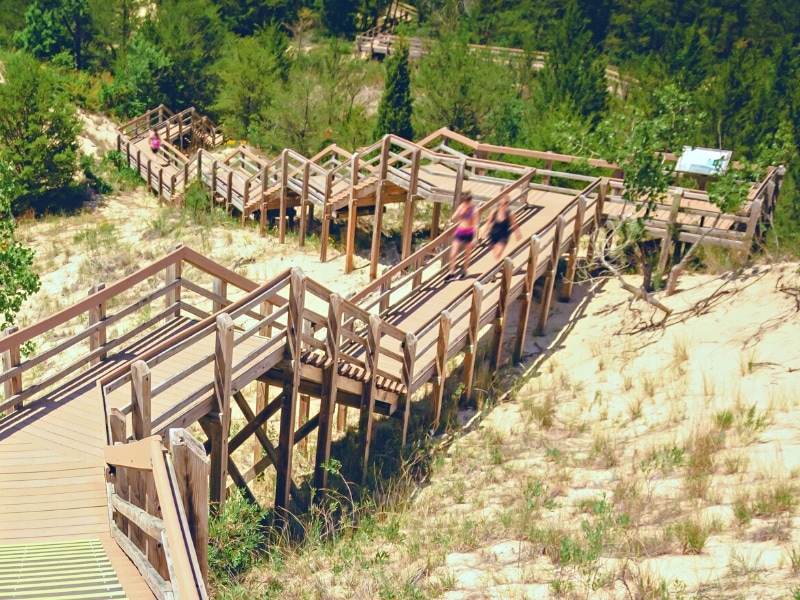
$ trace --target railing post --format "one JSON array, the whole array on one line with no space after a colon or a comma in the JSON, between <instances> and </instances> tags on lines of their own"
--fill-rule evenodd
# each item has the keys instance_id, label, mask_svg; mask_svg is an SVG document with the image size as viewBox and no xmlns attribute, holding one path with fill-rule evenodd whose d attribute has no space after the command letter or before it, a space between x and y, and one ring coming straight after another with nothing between
<instances>
[{"instance_id":1,"label":"railing post","mask_svg":"<svg viewBox=\"0 0 800 600\"><path fill-rule=\"evenodd\" d=\"M329 170L326 175L326 179L321 216L321 228L320 261L323 263L327 262L327 255L330 232L330 226L332 219L331 209L329 205L333 183L333 175Z\"/></svg>"},{"instance_id":2,"label":"railing post","mask_svg":"<svg viewBox=\"0 0 800 600\"><path fill-rule=\"evenodd\" d=\"M454 191L454 197L452 207L454 212L461 199L466 167L466 159L462 159L459 163L456 176Z\"/></svg>"},{"instance_id":3,"label":"railing post","mask_svg":"<svg viewBox=\"0 0 800 600\"><path fill-rule=\"evenodd\" d=\"M540 336L543 335L547 320L551 303L556 275L557 266L561 251L560 249L565 223L563 215L560 215L557 220L556 230L552 242L551 255L549 259L548 269L546 273L546 280L535 334Z\"/></svg>"},{"instance_id":4,"label":"railing post","mask_svg":"<svg viewBox=\"0 0 800 600\"><path fill-rule=\"evenodd\" d=\"M125 444L127 441L126 424L126 416L118 409L112 407L109 411L109 426L111 445L120 444ZM114 483L114 491L120 498L126 501L130 501L130 494L128 473L128 469L124 468L117 468ZM115 522L118 527L126 537L129 535L128 520L117 512L115 515Z\"/></svg>"},{"instance_id":5,"label":"railing post","mask_svg":"<svg viewBox=\"0 0 800 600\"><path fill-rule=\"evenodd\" d=\"M132 391L132 432L134 440L142 440L150 436L152 432L151 417L151 373L147 364L140 360L133 363L131 367ZM129 501L136 506L146 510L149 482L149 473L135 470L128 473L130 494ZM136 527L130 527L129 536L132 542L145 554L149 556L148 548L151 544L151 540Z\"/></svg>"},{"instance_id":6,"label":"railing post","mask_svg":"<svg viewBox=\"0 0 800 600\"><path fill-rule=\"evenodd\" d=\"M359 426L359 432L362 460L361 485L366 484L369 457L372 433L373 418L377 389L377 373L379 360L381 331L381 319L375 315L370 315L367 333L367 347L364 355L367 373L366 378L362 385L361 408Z\"/></svg>"},{"instance_id":7,"label":"railing post","mask_svg":"<svg viewBox=\"0 0 800 600\"><path fill-rule=\"evenodd\" d=\"M298 237L300 246L303 247L305 243L307 224L307 219L306 202L308 202L308 193L310 178L310 164L307 160L304 165L303 170L303 178L301 195L300 200L300 212L299 233ZM323 219L324 217L324 209L323 211Z\"/></svg>"},{"instance_id":8,"label":"railing post","mask_svg":"<svg viewBox=\"0 0 800 600\"><path fill-rule=\"evenodd\" d=\"M177 483L202 576L207 589L209 584L208 573L208 518L209 514L208 497L208 483L209 463L203 446L184 429L171 429L170 434L170 447Z\"/></svg>"},{"instance_id":9,"label":"railing post","mask_svg":"<svg viewBox=\"0 0 800 600\"><path fill-rule=\"evenodd\" d=\"M573 223L573 232L566 274L562 285L560 299L563 302L568 302L571 298L577 266L577 255L580 241L582 234L587 202L585 196L580 196L578 203L576 217Z\"/></svg>"},{"instance_id":10,"label":"railing post","mask_svg":"<svg viewBox=\"0 0 800 600\"><path fill-rule=\"evenodd\" d=\"M211 166L211 185L210 185L212 197L216 194L217 190L217 180L218 160L214 159Z\"/></svg>"},{"instance_id":11,"label":"railing post","mask_svg":"<svg viewBox=\"0 0 800 600\"><path fill-rule=\"evenodd\" d=\"M449 348L449 339L452 319L450 314L447 310L443 310L440 317L439 328L439 333L437 343L437 353L435 361L436 365L436 374L433 379L433 390L431 407L432 429L435 431L439 426L443 401L443 397L445 382L447 375L447 352Z\"/></svg>"},{"instance_id":12,"label":"railing post","mask_svg":"<svg viewBox=\"0 0 800 600\"><path fill-rule=\"evenodd\" d=\"M411 408L412 387L416 355L417 341L416 336L412 333L408 333L402 347L404 360L403 361L402 381L406 388L406 394L403 418L403 427L401 444L405 447L407 440L407 434Z\"/></svg>"},{"instance_id":13,"label":"railing post","mask_svg":"<svg viewBox=\"0 0 800 600\"><path fill-rule=\"evenodd\" d=\"M286 223L287 197L288 175L288 151L286 148L282 154L282 163L279 208L279 243L285 243Z\"/></svg>"},{"instance_id":14,"label":"railing post","mask_svg":"<svg viewBox=\"0 0 800 600\"><path fill-rule=\"evenodd\" d=\"M89 327L102 323L106 317L106 305L103 301L89 309ZM90 352L93 352L106 344L106 329L105 325L99 325L96 332L92 333L89 340L90 344ZM90 289L89 294L91 296L105 289L105 283L97 283ZM90 361L91 366L97 364L107 357L107 353L104 352Z\"/></svg>"},{"instance_id":15,"label":"railing post","mask_svg":"<svg viewBox=\"0 0 800 600\"><path fill-rule=\"evenodd\" d=\"M182 276L182 260L178 259L173 263L167 266L165 270L165 285L169 286L181 280ZM176 288L166 294L165 299L165 303L167 308L174 306L176 307L172 314L173 318L180 317L181 313L180 307L181 297L181 288L179 284ZM184 246L181 242L172 249L176 250Z\"/></svg>"},{"instance_id":16,"label":"railing post","mask_svg":"<svg viewBox=\"0 0 800 600\"><path fill-rule=\"evenodd\" d=\"M540 247L540 240L538 235L531 236L528 258L524 291L520 305L520 311L518 321L515 343L513 353L513 362L518 363L521 359L524 346L530 314L530 310L532 302L534 284L536 279L535 275L538 268L538 259Z\"/></svg>"},{"instance_id":17,"label":"railing post","mask_svg":"<svg viewBox=\"0 0 800 600\"><path fill-rule=\"evenodd\" d=\"M355 235L357 223L356 188L359 178L359 166L360 154L357 152L351 156L351 175L350 195L348 205L348 220L346 238L346 246L345 269L346 274L352 272L354 265L355 241Z\"/></svg>"},{"instance_id":18,"label":"railing post","mask_svg":"<svg viewBox=\"0 0 800 600\"><path fill-rule=\"evenodd\" d=\"M217 277L212 278L212 291L214 295L219 297L220 299L213 300L213 306L212 313L218 312L224 309L227 303L222 301L222 299L227 300L227 281Z\"/></svg>"},{"instance_id":19,"label":"railing post","mask_svg":"<svg viewBox=\"0 0 800 600\"><path fill-rule=\"evenodd\" d=\"M21 353L19 344L16 344L2 354L2 366L4 372L20 365L21 361ZM4 399L7 400L22 391L22 377L19 373L4 382ZM10 336L18 331L18 326L11 326L0 333L0 338ZM22 408L22 402L13 406L12 411L18 410Z\"/></svg>"},{"instance_id":20,"label":"railing post","mask_svg":"<svg viewBox=\"0 0 800 600\"><path fill-rule=\"evenodd\" d=\"M374 215L373 234L371 251L370 274L370 281L373 281L377 276L377 270L380 251L380 240L382 224L383 208L383 199L384 183L388 170L388 165L390 142L390 136L386 135L383 139L379 169L379 177L376 190L375 211Z\"/></svg>"},{"instance_id":21,"label":"railing post","mask_svg":"<svg viewBox=\"0 0 800 600\"><path fill-rule=\"evenodd\" d=\"M510 257L506 257L502 264L502 273L498 306L494 326L494 332L492 348L492 365L496 374L500 366L502 358L502 344L506 328L508 307L511 301L510 293L513 271L513 262Z\"/></svg>"},{"instance_id":22,"label":"railing post","mask_svg":"<svg viewBox=\"0 0 800 600\"><path fill-rule=\"evenodd\" d=\"M221 427L218 456L212 456L210 479L210 501L216 504L220 512L224 507L226 497L228 465L228 445L231 422L231 408L230 404L232 380L233 336L234 324L229 314L223 313L216 317L217 332L215 346L214 379L214 394Z\"/></svg>"},{"instance_id":23,"label":"railing post","mask_svg":"<svg viewBox=\"0 0 800 600\"><path fill-rule=\"evenodd\" d=\"M478 347L480 328L480 320L482 308L483 292L483 285L476 281L473 285L472 289L471 308L469 318L468 343L466 349L466 354L464 360L463 373L462 377L463 389L462 399L466 401L471 400L474 377L474 370Z\"/></svg>"},{"instance_id":24,"label":"railing post","mask_svg":"<svg viewBox=\"0 0 800 600\"><path fill-rule=\"evenodd\" d=\"M339 294L331 294L329 301L329 306L327 324L326 349L329 361L323 372L323 382L319 416L318 435L314 476L314 486L319 496L327 487L327 472L323 465L329 460L330 453L333 419L333 415L337 397L340 337L343 300Z\"/></svg>"},{"instance_id":25,"label":"railing post","mask_svg":"<svg viewBox=\"0 0 800 600\"><path fill-rule=\"evenodd\" d=\"M412 160L409 178L409 187L404 208L403 228L402 237L402 248L401 259L405 259L411 253L411 249L413 236L413 223L415 200L417 192L421 152L420 148L416 148L412 154Z\"/></svg>"},{"instance_id":26,"label":"railing post","mask_svg":"<svg viewBox=\"0 0 800 600\"><path fill-rule=\"evenodd\" d=\"M287 337L286 352L287 365L284 371L284 386L280 416L278 459L276 466L276 492L275 509L277 520L285 525L288 520L288 514L292 477L292 469L295 434L295 414L301 374L301 349L306 277L299 268L293 268L291 274L289 302L286 333Z\"/></svg>"}]
</instances>

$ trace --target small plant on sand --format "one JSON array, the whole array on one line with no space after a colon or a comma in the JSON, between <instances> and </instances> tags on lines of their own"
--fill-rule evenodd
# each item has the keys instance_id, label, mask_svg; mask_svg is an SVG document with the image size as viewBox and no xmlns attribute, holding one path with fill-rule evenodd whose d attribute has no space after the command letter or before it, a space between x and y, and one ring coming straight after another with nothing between
<instances>
[{"instance_id":1,"label":"small plant on sand","mask_svg":"<svg viewBox=\"0 0 800 600\"><path fill-rule=\"evenodd\" d=\"M682 554L698 554L702 552L709 534L709 526L694 518L687 518L676 523L671 527L675 537L681 547Z\"/></svg>"}]
</instances>

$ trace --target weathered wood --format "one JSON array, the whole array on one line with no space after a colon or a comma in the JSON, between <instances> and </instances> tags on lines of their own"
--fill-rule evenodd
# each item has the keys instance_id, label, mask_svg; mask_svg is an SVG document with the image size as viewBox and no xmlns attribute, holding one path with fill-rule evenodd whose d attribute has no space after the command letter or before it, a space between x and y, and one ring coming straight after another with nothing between
<instances>
[{"instance_id":1,"label":"weathered wood","mask_svg":"<svg viewBox=\"0 0 800 600\"><path fill-rule=\"evenodd\" d=\"M212 278L212 293L221 298L227 299L227 281L217 277ZM212 307L212 314L221 311L228 304L215 300Z\"/></svg>"},{"instance_id":2,"label":"weathered wood","mask_svg":"<svg viewBox=\"0 0 800 600\"><path fill-rule=\"evenodd\" d=\"M208 485L209 463L203 446L184 429L172 429L170 433L170 446L177 482L198 562L206 587L208 587L208 517L209 513L208 496Z\"/></svg>"},{"instance_id":3,"label":"weathered wood","mask_svg":"<svg viewBox=\"0 0 800 600\"><path fill-rule=\"evenodd\" d=\"M362 385L362 392L359 425L359 445L361 452L361 481L362 485L366 482L372 433L373 418L377 389L377 375L379 367L379 361L381 334L380 329L381 323L380 318L375 315L370 315L369 326L367 332L367 348L365 354L365 359L367 372L366 377Z\"/></svg>"},{"instance_id":4,"label":"weathered wood","mask_svg":"<svg viewBox=\"0 0 800 600\"><path fill-rule=\"evenodd\" d=\"M567 269L562 285L560 299L563 302L568 302L571 298L577 266L577 257L582 231L586 208L586 199L584 195L579 198L575 221L573 221L573 231L569 254Z\"/></svg>"},{"instance_id":5,"label":"weathered wood","mask_svg":"<svg viewBox=\"0 0 800 600\"><path fill-rule=\"evenodd\" d=\"M346 244L345 273L348 274L352 272L354 268L355 242L357 223L357 207L355 199L351 199L348 205L348 217L346 239Z\"/></svg>"},{"instance_id":6,"label":"weathered wood","mask_svg":"<svg viewBox=\"0 0 800 600\"><path fill-rule=\"evenodd\" d=\"M288 160L289 152L286 148L282 154L282 162L280 186L279 223L279 243L285 243L286 223L287 196L288 176Z\"/></svg>"},{"instance_id":7,"label":"weathered wood","mask_svg":"<svg viewBox=\"0 0 800 600\"><path fill-rule=\"evenodd\" d=\"M228 444L231 422L231 410L230 401L232 393L231 387L232 383L233 339L234 325L230 315L224 313L216 316L217 331L215 345L214 378L214 392L217 410L219 411L220 427L219 455L212 457L211 468L210 491L211 502L216 503L221 511L226 501L227 475Z\"/></svg>"},{"instance_id":8,"label":"weathered wood","mask_svg":"<svg viewBox=\"0 0 800 600\"><path fill-rule=\"evenodd\" d=\"M306 394L299 394L298 413L296 423L301 426L309 421L310 413L310 397ZM297 443L298 449L301 453L305 454L307 450L307 439L302 439Z\"/></svg>"},{"instance_id":9,"label":"weathered wood","mask_svg":"<svg viewBox=\"0 0 800 600\"><path fill-rule=\"evenodd\" d=\"M468 342L466 349L462 373L463 392L462 397L462 401L470 401L472 397L475 364L478 347L483 296L483 285L477 281L472 285L471 307L469 317Z\"/></svg>"},{"instance_id":10,"label":"weathered wood","mask_svg":"<svg viewBox=\"0 0 800 600\"><path fill-rule=\"evenodd\" d=\"M533 235L530 240L524 288L520 303L520 309L513 353L513 362L517 363L521 360L525 342L531 309L535 276L538 266L538 262L540 247L540 239L537 235Z\"/></svg>"},{"instance_id":11,"label":"weathered wood","mask_svg":"<svg viewBox=\"0 0 800 600\"><path fill-rule=\"evenodd\" d=\"M492 366L495 373L498 371L502 360L502 344L506 328L508 308L511 302L510 294L513 272L513 262L510 257L506 257L502 263L500 291L495 320L493 325L494 329L492 348Z\"/></svg>"},{"instance_id":12,"label":"weathered wood","mask_svg":"<svg viewBox=\"0 0 800 600\"><path fill-rule=\"evenodd\" d=\"M5 372L20 365L21 361L21 352L19 344L15 343L7 350L2 353L2 367ZM22 373L11 377L4 382L4 399L6 400L18 394L22 391ZM0 333L0 338L8 337L20 331L17 326L11 326ZM22 401L10 408L13 412L22 408Z\"/></svg>"},{"instance_id":13,"label":"weathered wood","mask_svg":"<svg viewBox=\"0 0 800 600\"><path fill-rule=\"evenodd\" d=\"M385 181L379 181L376 188L375 209L370 261L370 269L369 276L371 281L377 279L378 264L380 256L381 236L383 212L383 193L385 185Z\"/></svg>"},{"instance_id":14,"label":"weathered wood","mask_svg":"<svg viewBox=\"0 0 800 600\"><path fill-rule=\"evenodd\" d=\"M110 441L112 445L117 444L125 444L127 441L126 426L126 419L124 414L116 408L109 409L109 423ZM124 468L117 468L116 470L114 485L115 493L123 499L127 501L130 497L130 493L128 477L128 469ZM115 515L115 522L122 532L127 536L128 534L128 525L127 520L121 515Z\"/></svg>"},{"instance_id":15,"label":"weathered wood","mask_svg":"<svg viewBox=\"0 0 800 600\"><path fill-rule=\"evenodd\" d=\"M439 236L440 232L440 223L441 203L437 202L433 202L433 207L431 221L430 236L430 240L434 240Z\"/></svg>"},{"instance_id":16,"label":"weathered wood","mask_svg":"<svg viewBox=\"0 0 800 600\"><path fill-rule=\"evenodd\" d=\"M408 333L402 347L404 360L402 367L402 380L406 390L405 395L401 444L405 447L407 440L407 435L411 408L412 388L417 345L417 341L416 336L412 333Z\"/></svg>"},{"instance_id":17,"label":"weathered wood","mask_svg":"<svg viewBox=\"0 0 800 600\"><path fill-rule=\"evenodd\" d=\"M300 269L294 268L291 273L287 330L286 358L295 366L284 370L284 386L280 418L278 461L276 465L276 492L275 509L278 522L284 524L288 522L294 446L296 404L299 391L301 370L300 366L306 277Z\"/></svg>"},{"instance_id":18,"label":"weathered wood","mask_svg":"<svg viewBox=\"0 0 800 600\"><path fill-rule=\"evenodd\" d=\"M151 397L151 373L147 363L141 360L137 360L131 365L132 395L131 399L133 408L132 419L133 436L135 440L142 440L151 436L152 432Z\"/></svg>"},{"instance_id":19,"label":"weathered wood","mask_svg":"<svg viewBox=\"0 0 800 600\"><path fill-rule=\"evenodd\" d=\"M123 499L118 494L111 494L111 501L112 508L135 525L151 538L160 541L162 532L164 528L163 520L152 515L147 512Z\"/></svg>"},{"instance_id":20,"label":"weathered wood","mask_svg":"<svg viewBox=\"0 0 800 600\"><path fill-rule=\"evenodd\" d=\"M256 381L256 399L255 414L260 414L268 404L269 392L270 387L267 383L260 381ZM261 459L262 451L258 438L254 438L253 445L253 464L256 464Z\"/></svg>"},{"instance_id":21,"label":"weathered wood","mask_svg":"<svg viewBox=\"0 0 800 600\"><path fill-rule=\"evenodd\" d=\"M305 209L306 203L310 203L308 196L310 177L310 162L305 162L303 169L303 179L299 210L300 208L300 216L298 239L300 247L305 246L306 230L308 225L307 218L307 214Z\"/></svg>"},{"instance_id":22,"label":"weathered wood","mask_svg":"<svg viewBox=\"0 0 800 600\"><path fill-rule=\"evenodd\" d=\"M556 272L565 223L563 216L559 216L557 221L555 234L552 243L551 255L550 255L544 291L540 308L535 334L539 336L544 335L544 331L549 313L555 282Z\"/></svg>"},{"instance_id":23,"label":"weathered wood","mask_svg":"<svg viewBox=\"0 0 800 600\"><path fill-rule=\"evenodd\" d=\"M347 411L348 407L340 403L337 407L337 431L342 432L345 430L347 421Z\"/></svg>"},{"instance_id":24,"label":"weathered wood","mask_svg":"<svg viewBox=\"0 0 800 600\"><path fill-rule=\"evenodd\" d=\"M158 600L172 600L173 596L172 585L164 580L164 579L150 564L146 557L136 545L122 532L113 523L111 526L111 534L113 538L123 551L131 560L141 574L145 582Z\"/></svg>"},{"instance_id":25,"label":"weathered wood","mask_svg":"<svg viewBox=\"0 0 800 600\"><path fill-rule=\"evenodd\" d=\"M178 260L167 266L165 272L165 285L169 286L182 278L182 260ZM170 307L176 305L181 301L181 288L178 286L167 294L165 298L166 307ZM180 317L180 308L176 307L173 318ZM173 248L176 250L184 246L179 244Z\"/></svg>"},{"instance_id":26,"label":"weathered wood","mask_svg":"<svg viewBox=\"0 0 800 600\"><path fill-rule=\"evenodd\" d=\"M157 537L148 535L146 540L147 546L147 556L149 561L154 567L165 579L169 578L169 569L162 545L160 534ZM153 478L144 474L146 481L146 494L145 513L157 518L163 525L160 500L156 488L156 484Z\"/></svg>"},{"instance_id":27,"label":"weathered wood","mask_svg":"<svg viewBox=\"0 0 800 600\"><path fill-rule=\"evenodd\" d=\"M404 206L403 228L402 235L402 249L401 258L404 259L411 255L413 235L413 226L415 199L418 189L419 173L421 153L421 149L415 149L412 154L411 166L409 176L409 185Z\"/></svg>"},{"instance_id":28,"label":"weathered wood","mask_svg":"<svg viewBox=\"0 0 800 600\"><path fill-rule=\"evenodd\" d=\"M329 301L326 341L326 352L330 361L323 371L323 379L322 394L320 401L319 422L313 486L318 492L318 497L327 487L327 477L328 473L325 467L330 455L333 419L333 412L336 404L340 341L340 331L342 319L342 308L343 300L339 294L331 294Z\"/></svg>"},{"instance_id":29,"label":"weathered wood","mask_svg":"<svg viewBox=\"0 0 800 600\"><path fill-rule=\"evenodd\" d=\"M435 430L439 427L443 402L443 398L445 383L447 376L447 352L449 345L450 332L452 320L450 313L445 309L440 315L439 326L439 332L437 342L437 352L435 360L436 366L436 379L433 385L433 389L431 405L431 413L432 429Z\"/></svg>"}]
</instances>

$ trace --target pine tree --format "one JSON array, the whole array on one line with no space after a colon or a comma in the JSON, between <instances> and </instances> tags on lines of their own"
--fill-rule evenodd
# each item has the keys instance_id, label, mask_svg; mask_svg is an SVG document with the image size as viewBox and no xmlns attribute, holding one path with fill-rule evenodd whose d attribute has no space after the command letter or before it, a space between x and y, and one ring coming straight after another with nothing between
<instances>
[{"instance_id":1,"label":"pine tree","mask_svg":"<svg viewBox=\"0 0 800 600\"><path fill-rule=\"evenodd\" d=\"M587 22L575 0L570 0L562 20L554 33L554 39L545 63L543 74L543 88L545 100L552 104L568 104L580 116L596 124L605 111L608 100L607 84L605 76L605 66L599 53L592 41L592 34L587 27Z\"/></svg>"},{"instance_id":2,"label":"pine tree","mask_svg":"<svg viewBox=\"0 0 800 600\"><path fill-rule=\"evenodd\" d=\"M413 138L412 116L413 104L410 87L409 56L409 48L407 43L400 43L395 47L394 52L386 61L386 81L383 94L378 109L377 120L374 131L374 139L380 138L384 135L391 133L409 140Z\"/></svg>"}]
</instances>

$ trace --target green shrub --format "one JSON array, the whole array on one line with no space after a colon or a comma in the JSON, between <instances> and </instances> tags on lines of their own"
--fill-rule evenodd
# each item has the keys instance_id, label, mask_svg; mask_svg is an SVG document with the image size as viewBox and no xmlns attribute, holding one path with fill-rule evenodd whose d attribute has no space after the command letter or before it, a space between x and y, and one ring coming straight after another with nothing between
<instances>
[{"instance_id":1,"label":"green shrub","mask_svg":"<svg viewBox=\"0 0 800 600\"><path fill-rule=\"evenodd\" d=\"M209 570L214 580L225 581L234 578L250 569L264 549L264 533L261 526L266 513L256 505L252 504L237 491L228 499L223 510L211 518L209 525Z\"/></svg>"}]
</instances>

